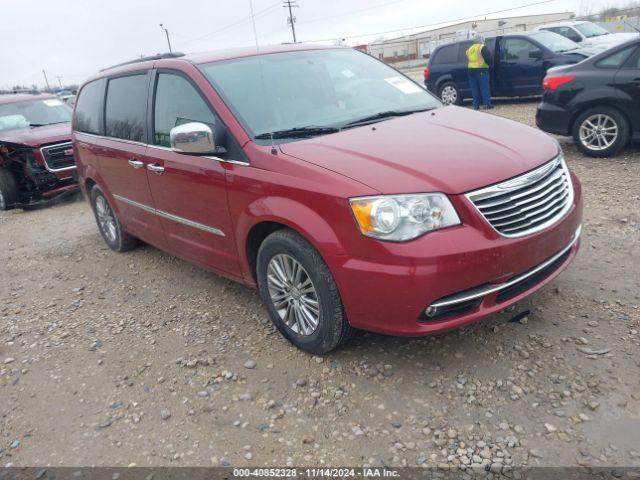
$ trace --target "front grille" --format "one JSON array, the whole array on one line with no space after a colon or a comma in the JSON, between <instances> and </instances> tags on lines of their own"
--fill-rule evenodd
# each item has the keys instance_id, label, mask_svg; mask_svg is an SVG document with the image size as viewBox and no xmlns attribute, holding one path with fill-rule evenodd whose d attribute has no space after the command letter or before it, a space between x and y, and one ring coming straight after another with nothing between
<instances>
[{"instance_id":1,"label":"front grille","mask_svg":"<svg viewBox=\"0 0 640 480\"><path fill-rule=\"evenodd\" d=\"M568 170L563 157L559 155L555 159L536 169L507 181L469 193L466 195L483 216L497 232L506 237L519 237L539 231L551 225L561 218L570 208L573 201L573 190Z\"/></svg>"},{"instance_id":2,"label":"front grille","mask_svg":"<svg viewBox=\"0 0 640 480\"><path fill-rule=\"evenodd\" d=\"M75 167L74 157L72 151L72 143L70 142L63 143L42 147L41 151L48 170L53 171L57 171L69 169Z\"/></svg>"}]
</instances>

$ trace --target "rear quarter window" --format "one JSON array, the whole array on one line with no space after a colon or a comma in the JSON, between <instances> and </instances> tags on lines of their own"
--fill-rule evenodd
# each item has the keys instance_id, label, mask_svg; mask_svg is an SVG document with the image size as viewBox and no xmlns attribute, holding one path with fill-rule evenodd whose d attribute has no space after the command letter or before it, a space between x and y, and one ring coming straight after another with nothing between
<instances>
[{"instance_id":1,"label":"rear quarter window","mask_svg":"<svg viewBox=\"0 0 640 480\"><path fill-rule=\"evenodd\" d=\"M634 51L636 47L635 46L631 46L610 55L597 62L596 65L598 68L613 69L617 69L622 67L622 66L627 60Z\"/></svg>"},{"instance_id":2,"label":"rear quarter window","mask_svg":"<svg viewBox=\"0 0 640 480\"><path fill-rule=\"evenodd\" d=\"M107 96L105 106L105 128L106 136L126 140L141 142L146 141L146 120L148 89L148 74L144 73L110 79L107 88Z\"/></svg>"},{"instance_id":3,"label":"rear quarter window","mask_svg":"<svg viewBox=\"0 0 640 480\"><path fill-rule=\"evenodd\" d=\"M104 98L104 80L100 79L86 84L82 89L76 102L75 111L75 128L77 131L94 134L100 134L100 120Z\"/></svg>"},{"instance_id":4,"label":"rear quarter window","mask_svg":"<svg viewBox=\"0 0 640 480\"><path fill-rule=\"evenodd\" d=\"M459 44L441 47L436 53L433 59L432 64L434 65L453 64L458 62L458 58Z\"/></svg>"}]
</instances>

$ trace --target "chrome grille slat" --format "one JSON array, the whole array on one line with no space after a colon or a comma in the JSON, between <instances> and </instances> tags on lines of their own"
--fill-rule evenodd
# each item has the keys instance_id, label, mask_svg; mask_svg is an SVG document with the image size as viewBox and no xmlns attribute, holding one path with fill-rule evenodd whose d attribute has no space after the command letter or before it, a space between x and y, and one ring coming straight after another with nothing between
<instances>
[{"instance_id":1,"label":"chrome grille slat","mask_svg":"<svg viewBox=\"0 0 640 480\"><path fill-rule=\"evenodd\" d=\"M560 184L554 184L543 192L533 197L528 198L524 201L516 202L512 205L495 211L487 212L481 209L482 213L491 221L500 219L502 217L493 217L497 214L503 213L517 208L524 210L531 208L533 202L549 195L554 196L557 190L566 190L568 186L565 181ZM540 202L533 204L537 206ZM505 216L511 215L510 213Z\"/></svg>"},{"instance_id":2,"label":"chrome grille slat","mask_svg":"<svg viewBox=\"0 0 640 480\"><path fill-rule=\"evenodd\" d=\"M540 207L546 204L550 201L556 202L555 201L560 198L564 198L568 193L568 188L563 185L562 189L556 192L552 195L538 202L519 209L515 212L497 217L486 217L495 225L493 226L497 226L496 222L519 215L530 210Z\"/></svg>"},{"instance_id":3,"label":"chrome grille slat","mask_svg":"<svg viewBox=\"0 0 640 480\"><path fill-rule=\"evenodd\" d=\"M554 215L561 211L562 207L557 207L557 208L549 212L546 216L539 218L535 220L532 219L528 222L522 225L515 227L508 227L503 230L506 232L520 231L522 228L534 226L538 224L543 223L550 218L554 217Z\"/></svg>"},{"instance_id":4,"label":"chrome grille slat","mask_svg":"<svg viewBox=\"0 0 640 480\"><path fill-rule=\"evenodd\" d=\"M538 184L522 193L523 189L519 189L516 191L521 193L517 194L511 194L506 198L495 201L490 204L481 204L479 200L477 207L482 209L507 203L515 199L520 198L527 195L532 194L544 187L553 182L562 176L562 172L555 171L552 177L544 181L542 185ZM498 197L501 197L508 194L498 195ZM485 199L481 200L484 201Z\"/></svg>"},{"instance_id":5,"label":"chrome grille slat","mask_svg":"<svg viewBox=\"0 0 640 480\"><path fill-rule=\"evenodd\" d=\"M512 179L481 189L471 192L466 195L478 211L497 232L506 237L518 237L530 234L548 227L559 220L570 208L573 202L573 189L568 171L563 156L559 156L538 168Z\"/></svg>"},{"instance_id":6,"label":"chrome grille slat","mask_svg":"<svg viewBox=\"0 0 640 480\"><path fill-rule=\"evenodd\" d=\"M540 215L551 209L552 209L559 205L562 206L563 203L566 197L566 194L560 198L551 201L552 203L547 206L543 208L521 216L518 219L505 222L497 222L493 223L494 227L501 227L511 225L511 224L521 222Z\"/></svg>"}]
</instances>

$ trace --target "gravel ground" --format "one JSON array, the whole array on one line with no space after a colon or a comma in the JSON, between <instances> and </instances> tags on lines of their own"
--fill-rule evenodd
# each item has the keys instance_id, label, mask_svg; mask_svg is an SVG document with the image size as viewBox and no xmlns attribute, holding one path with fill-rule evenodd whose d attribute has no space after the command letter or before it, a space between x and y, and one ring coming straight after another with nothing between
<instances>
[{"instance_id":1,"label":"gravel ground","mask_svg":"<svg viewBox=\"0 0 640 480\"><path fill-rule=\"evenodd\" d=\"M614 159L598 160L581 157L570 142L562 140L569 164L584 182L585 228L581 251L573 265L553 283L513 309L464 329L435 337L406 339L362 333L344 348L324 358L307 355L290 346L272 326L256 292L146 246L123 255L110 252L100 238L87 202L77 201L31 212L11 211L0 215L0 465L92 465L125 466L197 465L398 466L490 465L494 472L509 466L563 465L640 466L640 155L637 147ZM536 102L499 104L493 113L531 124Z\"/></svg>"}]
</instances>

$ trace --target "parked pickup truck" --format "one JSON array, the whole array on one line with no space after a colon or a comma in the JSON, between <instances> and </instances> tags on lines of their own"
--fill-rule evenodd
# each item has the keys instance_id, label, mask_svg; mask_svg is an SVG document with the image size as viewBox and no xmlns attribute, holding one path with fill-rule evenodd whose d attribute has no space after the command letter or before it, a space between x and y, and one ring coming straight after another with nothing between
<instances>
[{"instance_id":1,"label":"parked pickup truck","mask_svg":"<svg viewBox=\"0 0 640 480\"><path fill-rule=\"evenodd\" d=\"M14 94L0 96L0 211L15 208L26 209L45 204L64 195L71 194L79 189L75 176L76 169L71 141L71 108L54 95L40 94Z\"/></svg>"},{"instance_id":2,"label":"parked pickup truck","mask_svg":"<svg viewBox=\"0 0 640 480\"><path fill-rule=\"evenodd\" d=\"M590 51L582 49L578 44L556 33L544 31L522 32L486 38L485 43L493 58L490 65L492 97L509 97L539 95L542 93L542 81L548 69L552 67L577 63L592 55ZM434 50L424 74L425 84L429 90L439 96L445 104L461 104L464 99L472 96L468 81L466 51L473 42L468 40L440 46Z\"/></svg>"}]
</instances>

